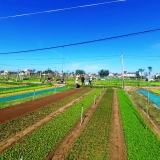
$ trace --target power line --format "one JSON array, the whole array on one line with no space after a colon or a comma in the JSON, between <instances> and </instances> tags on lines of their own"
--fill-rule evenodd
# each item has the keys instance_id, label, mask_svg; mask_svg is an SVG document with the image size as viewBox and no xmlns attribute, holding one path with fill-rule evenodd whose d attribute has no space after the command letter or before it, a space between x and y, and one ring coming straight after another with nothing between
<instances>
[{"instance_id":1,"label":"power line","mask_svg":"<svg viewBox=\"0 0 160 160\"><path fill-rule=\"evenodd\" d=\"M20 53L33 52L47 50L55 49L56 48L60 48L73 46L85 44L98 42L103 41L115 39L126 37L137 35L144 34L157 31L160 31L160 28L155 28L157 29L148 30L139 32L135 32L133 33L127 34L116 36L105 38L93 40L80 42L74 43L63 45L48 47L44 48L40 48L27 50L18 51L6 52L0 53L1 54L13 54Z\"/></svg>"},{"instance_id":2,"label":"power line","mask_svg":"<svg viewBox=\"0 0 160 160\"><path fill-rule=\"evenodd\" d=\"M9 16L0 17L0 21L2 19L13 18L25 16L27 16L39 14L48 13L61 11L74 9L81 8L89 7L101 5L113 3L127 1L125 0L116 0L118 1L113 1L100 3L92 4L85 5L72 7L64 8L52 10L49 10L40 12L36 12L24 14L21 14Z\"/></svg>"}]
</instances>

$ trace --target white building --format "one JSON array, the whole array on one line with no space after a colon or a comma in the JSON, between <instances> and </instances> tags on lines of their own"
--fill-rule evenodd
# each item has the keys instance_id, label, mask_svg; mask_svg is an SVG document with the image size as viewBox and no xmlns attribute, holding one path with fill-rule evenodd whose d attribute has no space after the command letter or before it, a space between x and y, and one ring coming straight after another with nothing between
<instances>
[{"instance_id":1,"label":"white building","mask_svg":"<svg viewBox=\"0 0 160 160\"><path fill-rule=\"evenodd\" d=\"M125 71L124 73L124 77L129 78L136 78L136 72L129 72Z\"/></svg>"}]
</instances>

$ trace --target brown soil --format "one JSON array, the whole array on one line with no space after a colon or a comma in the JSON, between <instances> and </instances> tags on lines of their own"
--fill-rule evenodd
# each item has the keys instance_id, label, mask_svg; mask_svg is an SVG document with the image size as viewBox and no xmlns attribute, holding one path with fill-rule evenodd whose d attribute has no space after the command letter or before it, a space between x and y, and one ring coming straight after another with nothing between
<instances>
[{"instance_id":1,"label":"brown soil","mask_svg":"<svg viewBox=\"0 0 160 160\"><path fill-rule=\"evenodd\" d=\"M118 102L116 88L114 91L114 97L112 115L112 121L110 137L109 155L109 160L124 160L128 159L126 158L127 156L126 152L126 148L125 144L123 131L122 127L122 123L120 113Z\"/></svg>"},{"instance_id":2,"label":"brown soil","mask_svg":"<svg viewBox=\"0 0 160 160\"><path fill-rule=\"evenodd\" d=\"M85 89L86 88L77 88L79 89L75 89L59 93L48 96L43 98L37 99L33 101L30 101L26 103L20 104L5 108L1 109L0 110L0 124L2 124L14 119L16 119L26 114L39 109L43 107L58 101L66 97L70 97L69 96L81 91Z\"/></svg>"}]
</instances>

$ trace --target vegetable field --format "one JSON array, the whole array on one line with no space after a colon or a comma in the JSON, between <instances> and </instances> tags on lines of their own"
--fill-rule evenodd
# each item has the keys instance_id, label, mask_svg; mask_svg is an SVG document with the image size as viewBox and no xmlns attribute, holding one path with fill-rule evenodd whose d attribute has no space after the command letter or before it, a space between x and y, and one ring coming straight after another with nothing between
<instances>
[{"instance_id":1,"label":"vegetable field","mask_svg":"<svg viewBox=\"0 0 160 160\"><path fill-rule=\"evenodd\" d=\"M143 116L141 114L138 109L133 103L125 91L121 89L93 88L86 88L74 89L55 94L33 101L27 102L23 104L18 104L22 108L18 110L25 110L25 106L33 105L38 107L41 103L41 108L36 108L13 118L7 120L0 124L0 160L18 160L22 159L27 160L63 159L68 160L77 159L81 160L90 159L98 160L103 159L111 159L110 153L111 154L112 147L118 149L114 156L115 159L123 155L120 159L139 160L156 160L160 159L160 140ZM121 132L115 128L117 124L122 124L121 130L124 144L120 146L124 148L122 149L119 147L118 143L122 144L117 133L117 138L112 136L116 132L114 131ZM17 109L18 105L17 105L0 109L0 115L5 114L2 112L7 112L7 109ZM113 109L115 104L119 109L118 111ZM114 119L118 119L119 123L115 123ZM123 150L126 154L119 153Z\"/></svg>"}]
</instances>

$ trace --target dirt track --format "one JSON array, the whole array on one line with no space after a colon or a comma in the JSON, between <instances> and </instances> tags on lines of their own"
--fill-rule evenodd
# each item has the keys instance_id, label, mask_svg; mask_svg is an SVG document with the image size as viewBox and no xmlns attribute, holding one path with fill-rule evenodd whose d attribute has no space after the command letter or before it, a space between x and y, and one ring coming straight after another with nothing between
<instances>
[{"instance_id":1,"label":"dirt track","mask_svg":"<svg viewBox=\"0 0 160 160\"><path fill-rule=\"evenodd\" d=\"M112 120L111 131L110 138L109 155L109 160L126 160L127 158L126 148L125 143L124 137L122 124L120 110L119 108L117 95L116 88L114 91L114 96L112 115Z\"/></svg>"},{"instance_id":2,"label":"dirt track","mask_svg":"<svg viewBox=\"0 0 160 160\"><path fill-rule=\"evenodd\" d=\"M61 93L53 94L53 95L38 99L25 103L16 105L2 109L0 109L0 124L2 124L14 119L18 118L28 113L39 109L43 107L58 101L64 98L79 92L85 89L86 88L78 88L80 89L75 89L67 91Z\"/></svg>"}]
</instances>

